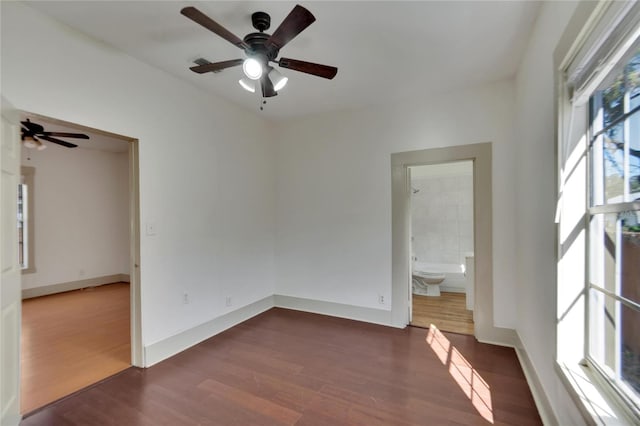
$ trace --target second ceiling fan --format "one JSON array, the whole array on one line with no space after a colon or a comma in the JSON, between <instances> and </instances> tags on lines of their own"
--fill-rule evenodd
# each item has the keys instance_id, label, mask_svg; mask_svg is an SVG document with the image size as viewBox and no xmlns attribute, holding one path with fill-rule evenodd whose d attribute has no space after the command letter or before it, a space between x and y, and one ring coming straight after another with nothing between
<instances>
[{"instance_id":1,"label":"second ceiling fan","mask_svg":"<svg viewBox=\"0 0 640 426\"><path fill-rule=\"evenodd\" d=\"M74 148L79 145L59 139L57 137L73 138L86 139L90 139L88 135L79 133L59 132L45 131L44 127L38 123L32 122L27 117L26 121L21 121L22 126L21 131L21 138L23 145L27 148L35 148L40 151L48 147L39 140L41 139L69 148Z\"/></svg>"},{"instance_id":2,"label":"second ceiling fan","mask_svg":"<svg viewBox=\"0 0 640 426\"><path fill-rule=\"evenodd\" d=\"M281 67L329 79L333 78L337 73L336 67L287 58L277 59L280 50L306 28L315 21L315 17L307 9L297 4L271 36L265 32L270 26L270 16L264 12L256 12L252 14L252 24L259 32L250 33L241 39L194 7L186 7L181 10L181 14L228 41L244 51L247 59L236 59L211 63L205 63L189 68L197 73L217 72L230 67L242 65L246 78L242 78L239 82L242 87L250 91L255 91L255 82L259 80L263 98L276 96L278 91L286 84L287 78L283 76L269 64L276 64Z\"/></svg>"}]
</instances>

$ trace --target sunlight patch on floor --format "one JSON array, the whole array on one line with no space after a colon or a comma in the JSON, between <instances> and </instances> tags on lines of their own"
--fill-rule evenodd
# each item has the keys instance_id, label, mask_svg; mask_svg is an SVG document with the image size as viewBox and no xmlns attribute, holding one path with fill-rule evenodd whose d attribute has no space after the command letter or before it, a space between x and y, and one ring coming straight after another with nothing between
<instances>
[{"instance_id":1,"label":"sunlight patch on floor","mask_svg":"<svg viewBox=\"0 0 640 426\"><path fill-rule=\"evenodd\" d=\"M477 371L438 329L431 323L427 336L426 341L443 365L447 366L450 374L481 416L492 424L494 423L490 387Z\"/></svg>"}]
</instances>

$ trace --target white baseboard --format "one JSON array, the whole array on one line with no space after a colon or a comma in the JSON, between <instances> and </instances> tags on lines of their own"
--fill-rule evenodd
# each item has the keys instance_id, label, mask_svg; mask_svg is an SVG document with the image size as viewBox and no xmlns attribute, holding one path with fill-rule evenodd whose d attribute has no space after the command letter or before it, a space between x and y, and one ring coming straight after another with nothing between
<instances>
[{"instance_id":1,"label":"white baseboard","mask_svg":"<svg viewBox=\"0 0 640 426\"><path fill-rule=\"evenodd\" d=\"M475 335L476 339L480 342L495 345L516 348L517 334L514 329L497 327L493 326L488 328L485 330L479 330L476 326Z\"/></svg>"},{"instance_id":2,"label":"white baseboard","mask_svg":"<svg viewBox=\"0 0 640 426\"><path fill-rule=\"evenodd\" d=\"M163 340L144 347L144 366L149 367L223 331L274 307L283 308L331 316L393 327L391 319L391 311L316 300L276 294L265 298L232 312ZM504 346L514 347L517 340L517 335L513 329L493 327L481 337L475 336L480 342Z\"/></svg>"},{"instance_id":3,"label":"white baseboard","mask_svg":"<svg viewBox=\"0 0 640 426\"><path fill-rule=\"evenodd\" d=\"M553 426L558 425L558 420L545 393L537 373L529 357L525 346L520 338L519 334L516 331L515 335L516 341L514 347L533 397L537 408L543 423L546 426Z\"/></svg>"},{"instance_id":4,"label":"white baseboard","mask_svg":"<svg viewBox=\"0 0 640 426\"><path fill-rule=\"evenodd\" d=\"M215 335L274 307L278 307L333 316L383 325L390 326L390 311L367 308L343 304L279 295L267 297L237 310L230 312L215 319L148 346L144 347L144 366L149 367Z\"/></svg>"},{"instance_id":5,"label":"white baseboard","mask_svg":"<svg viewBox=\"0 0 640 426\"><path fill-rule=\"evenodd\" d=\"M180 352L257 315L274 307L274 296L269 296L253 303L223 315L217 318L168 338L144 347L144 366L149 367Z\"/></svg>"},{"instance_id":6,"label":"white baseboard","mask_svg":"<svg viewBox=\"0 0 640 426\"><path fill-rule=\"evenodd\" d=\"M2 426L12 426L19 426L20 423L22 419L22 416L16 416L12 417L8 417L1 420L3 420Z\"/></svg>"},{"instance_id":7,"label":"white baseboard","mask_svg":"<svg viewBox=\"0 0 640 426\"><path fill-rule=\"evenodd\" d=\"M282 295L274 295L275 302L275 306L278 307L320 314L382 325L393 327L391 320L391 311L356 306L331 302L321 301Z\"/></svg>"},{"instance_id":8,"label":"white baseboard","mask_svg":"<svg viewBox=\"0 0 640 426\"><path fill-rule=\"evenodd\" d=\"M391 326L391 315L390 311L355 306L280 295L272 295L210 321L148 346L144 347L144 366L149 367L215 335L274 307L278 307L373 323L387 326Z\"/></svg>"},{"instance_id":9,"label":"white baseboard","mask_svg":"<svg viewBox=\"0 0 640 426\"><path fill-rule=\"evenodd\" d=\"M466 293L466 288L462 287L452 286L442 285L441 284L440 289L442 292L461 293Z\"/></svg>"},{"instance_id":10,"label":"white baseboard","mask_svg":"<svg viewBox=\"0 0 640 426\"><path fill-rule=\"evenodd\" d=\"M128 274L115 274L91 278L75 281L61 283L26 289L22 289L22 300L26 299L64 292L69 291L119 282L130 282L130 278Z\"/></svg>"}]
</instances>

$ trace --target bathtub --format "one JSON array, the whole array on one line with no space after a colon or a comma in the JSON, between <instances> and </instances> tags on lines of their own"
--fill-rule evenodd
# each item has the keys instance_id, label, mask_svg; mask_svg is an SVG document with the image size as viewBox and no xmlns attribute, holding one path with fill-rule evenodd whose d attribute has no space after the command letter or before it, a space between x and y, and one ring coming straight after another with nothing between
<instances>
[{"instance_id":1,"label":"bathtub","mask_svg":"<svg viewBox=\"0 0 640 426\"><path fill-rule=\"evenodd\" d=\"M466 293L466 287L465 268L464 264L446 264L422 262L416 261L413 265L413 271L421 271L439 273L443 273L445 276L445 280L440 285L441 291L449 292Z\"/></svg>"}]
</instances>

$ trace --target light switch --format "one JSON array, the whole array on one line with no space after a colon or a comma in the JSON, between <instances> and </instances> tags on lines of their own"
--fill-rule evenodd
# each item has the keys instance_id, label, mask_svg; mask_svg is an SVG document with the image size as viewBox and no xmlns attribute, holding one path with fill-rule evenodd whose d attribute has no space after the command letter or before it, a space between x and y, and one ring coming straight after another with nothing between
<instances>
[{"instance_id":1,"label":"light switch","mask_svg":"<svg viewBox=\"0 0 640 426\"><path fill-rule=\"evenodd\" d=\"M156 226L154 222L147 222L146 227L146 235L151 236L156 235Z\"/></svg>"}]
</instances>

